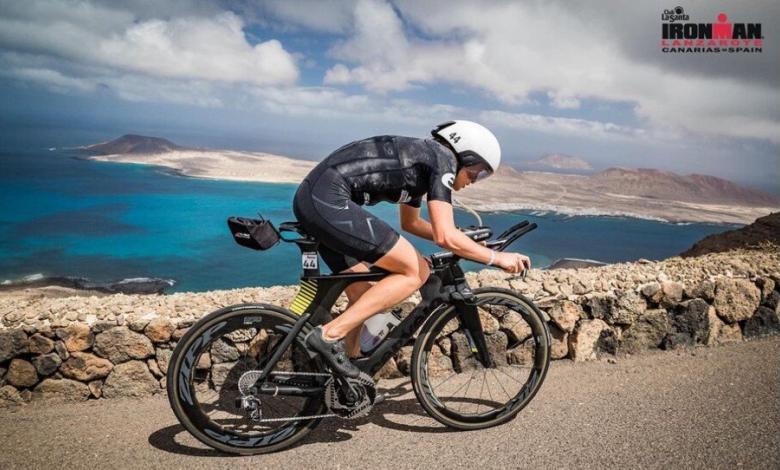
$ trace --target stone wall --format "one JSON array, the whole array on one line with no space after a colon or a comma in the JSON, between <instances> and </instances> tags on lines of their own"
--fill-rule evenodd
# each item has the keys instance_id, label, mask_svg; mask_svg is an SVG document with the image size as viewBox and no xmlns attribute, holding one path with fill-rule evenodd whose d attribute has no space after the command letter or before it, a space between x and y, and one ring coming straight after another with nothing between
<instances>
[{"instance_id":1,"label":"stone wall","mask_svg":"<svg viewBox=\"0 0 780 470\"><path fill-rule=\"evenodd\" d=\"M648 349L664 349L731 342L780 331L780 247L767 244L759 250L740 250L686 259L676 257L657 262L644 260L595 268L531 271L525 281L494 269L467 274L472 287L493 286L513 288L533 299L550 317L554 359L593 360L602 355L634 354ZM161 296L118 296L49 298L41 296L2 296L0 300L0 404L22 403L30 400L106 398L147 395L164 391L168 360L177 341L198 318L222 306L250 302L266 302L288 306L297 290L294 285L195 293L179 293ZM406 347L380 372L384 378L408 374L411 347ZM488 330L492 340L507 335L499 318ZM213 350L201 368L217 367L221 359ZM419 299L416 294L401 305L407 313ZM346 304L343 295L334 309L341 312Z\"/></svg>"}]
</instances>

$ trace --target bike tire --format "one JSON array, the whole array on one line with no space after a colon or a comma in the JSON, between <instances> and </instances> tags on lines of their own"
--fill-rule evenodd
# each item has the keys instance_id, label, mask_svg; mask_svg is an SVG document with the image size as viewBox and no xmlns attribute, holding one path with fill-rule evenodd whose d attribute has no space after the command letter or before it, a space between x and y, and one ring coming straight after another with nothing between
<instances>
[{"instance_id":1,"label":"bike tire","mask_svg":"<svg viewBox=\"0 0 780 470\"><path fill-rule=\"evenodd\" d=\"M496 305L517 312L528 325L532 334L523 341L532 343L532 348L519 341L515 346L525 352L533 348L533 358L529 360L529 378L515 395L506 393L509 400L492 409L477 414L463 414L460 406L469 401L464 397L457 402L451 397L452 406L447 405L445 398L438 396L435 388L457 375L470 373L472 378L480 373L473 370L484 369L483 380L489 383L488 372L498 381L499 375L493 369L485 368L478 361L471 359L465 360L464 355L474 351L457 350L455 337L462 329L456 329L446 335L441 334L453 328L451 321L459 322L457 312L453 304L440 309L428 319L421 329L413 348L411 366L413 389L419 402L430 416L446 426L461 430L476 430L496 426L512 420L532 399L541 387L549 367L551 337L543 314L530 300L518 293L508 289L486 287L473 290L476 300L484 305ZM436 366L451 378L435 379L428 366L432 360L437 361ZM441 338L450 338L449 356L442 346ZM488 398L482 399L484 384L478 400L474 400L477 409ZM453 370L447 370L448 362L441 357L449 357ZM486 334L486 341L498 337ZM508 339L509 333L503 333ZM435 380L439 385L433 386Z\"/></svg>"},{"instance_id":2,"label":"bike tire","mask_svg":"<svg viewBox=\"0 0 780 470\"><path fill-rule=\"evenodd\" d=\"M300 317L285 309L268 304L244 304L226 307L211 313L196 322L183 336L179 341L171 356L167 373L167 391L169 402L174 413L184 428L197 439L210 447L226 453L247 455L267 453L290 447L299 441L320 422L321 418L293 421L269 435L244 436L222 430L208 421L200 407L196 395L196 389L192 385L192 379L197 371L201 351L208 351L214 341L214 335L219 332L220 326L244 322L248 318L253 321L260 319L257 323L278 324L292 327ZM323 414L326 408L322 397L310 397L305 400L305 409L299 415L316 415ZM299 346L304 349L303 338L311 328L307 323L299 333L291 347ZM325 372L321 362L317 359L311 359L315 372Z\"/></svg>"}]
</instances>

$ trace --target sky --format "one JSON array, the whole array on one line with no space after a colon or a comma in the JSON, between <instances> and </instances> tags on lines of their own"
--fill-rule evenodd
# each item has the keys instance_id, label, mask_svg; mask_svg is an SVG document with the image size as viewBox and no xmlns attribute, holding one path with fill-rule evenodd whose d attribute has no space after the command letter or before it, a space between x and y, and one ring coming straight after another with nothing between
<instances>
[{"instance_id":1,"label":"sky","mask_svg":"<svg viewBox=\"0 0 780 470\"><path fill-rule=\"evenodd\" d=\"M595 2L537 1L285 0L257 1L138 0L124 1L0 0L0 127L94 129L97 136L136 132L170 138L179 144L264 151L317 160L347 142L379 133L425 137L434 125L453 118L482 122L499 137L506 163L517 165L553 152L579 156L598 169L613 166L655 168L682 173L711 174L780 194L780 165L780 1L688 1L681 4L694 22L714 22L718 13L725 11L733 22L762 22L764 41L762 54L665 54L660 51L661 12L678 4L606 0Z\"/></svg>"}]
</instances>

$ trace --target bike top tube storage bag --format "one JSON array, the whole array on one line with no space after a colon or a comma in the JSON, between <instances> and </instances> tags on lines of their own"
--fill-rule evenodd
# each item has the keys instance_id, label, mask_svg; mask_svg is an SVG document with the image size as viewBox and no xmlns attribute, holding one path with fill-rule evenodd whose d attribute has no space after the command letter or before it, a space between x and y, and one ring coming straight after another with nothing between
<instances>
[{"instance_id":1,"label":"bike top tube storage bag","mask_svg":"<svg viewBox=\"0 0 780 470\"><path fill-rule=\"evenodd\" d=\"M239 245L257 250L268 250L277 244L280 240L280 235L278 231L270 221L261 217L260 219L255 219L240 217L229 217L227 222L234 239Z\"/></svg>"}]
</instances>

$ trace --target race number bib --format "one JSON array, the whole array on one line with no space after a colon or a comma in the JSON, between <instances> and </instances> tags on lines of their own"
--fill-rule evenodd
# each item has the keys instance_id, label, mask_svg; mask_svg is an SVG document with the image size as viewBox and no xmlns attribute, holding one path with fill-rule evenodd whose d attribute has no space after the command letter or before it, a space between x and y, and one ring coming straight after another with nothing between
<instances>
[{"instance_id":1,"label":"race number bib","mask_svg":"<svg viewBox=\"0 0 780 470\"><path fill-rule=\"evenodd\" d=\"M316 252L304 252L302 255L302 265L303 269L307 270L312 269L318 269L318 257Z\"/></svg>"}]
</instances>

